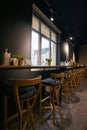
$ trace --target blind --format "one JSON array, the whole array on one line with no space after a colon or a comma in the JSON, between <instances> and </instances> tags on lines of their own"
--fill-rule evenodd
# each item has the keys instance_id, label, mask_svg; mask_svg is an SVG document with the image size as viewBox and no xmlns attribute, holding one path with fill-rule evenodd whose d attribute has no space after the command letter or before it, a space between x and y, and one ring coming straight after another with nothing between
<instances>
[{"instance_id":1,"label":"blind","mask_svg":"<svg viewBox=\"0 0 87 130\"><path fill-rule=\"evenodd\" d=\"M39 19L33 15L32 18L32 25L33 29L37 30L38 32L39 30Z\"/></svg>"},{"instance_id":2,"label":"blind","mask_svg":"<svg viewBox=\"0 0 87 130\"><path fill-rule=\"evenodd\" d=\"M56 32L55 34L52 30L51 33L51 40L55 41L56 43L57 34L56 36Z\"/></svg>"},{"instance_id":3,"label":"blind","mask_svg":"<svg viewBox=\"0 0 87 130\"><path fill-rule=\"evenodd\" d=\"M50 37L50 30L45 24L41 22L41 33L45 35L46 37Z\"/></svg>"}]
</instances>

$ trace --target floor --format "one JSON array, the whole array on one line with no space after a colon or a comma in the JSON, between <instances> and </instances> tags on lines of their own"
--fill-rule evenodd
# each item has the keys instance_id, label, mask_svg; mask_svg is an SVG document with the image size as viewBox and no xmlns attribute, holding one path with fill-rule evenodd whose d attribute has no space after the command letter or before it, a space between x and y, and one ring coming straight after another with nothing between
<instances>
[{"instance_id":1,"label":"floor","mask_svg":"<svg viewBox=\"0 0 87 130\"><path fill-rule=\"evenodd\" d=\"M50 110L45 111L44 113L43 111L41 116L36 112L34 113L35 121L35 126L36 130L87 130L87 78L84 78L83 83L82 81L80 87L73 92L71 92L67 100L67 102L63 96L62 101L62 105L61 110L57 110L56 108L55 112L55 125L53 124L52 115ZM9 125L10 127L14 126L14 127L18 126L16 125L17 119L16 121L12 123ZM29 125L28 128L25 130L32 130Z\"/></svg>"}]
</instances>

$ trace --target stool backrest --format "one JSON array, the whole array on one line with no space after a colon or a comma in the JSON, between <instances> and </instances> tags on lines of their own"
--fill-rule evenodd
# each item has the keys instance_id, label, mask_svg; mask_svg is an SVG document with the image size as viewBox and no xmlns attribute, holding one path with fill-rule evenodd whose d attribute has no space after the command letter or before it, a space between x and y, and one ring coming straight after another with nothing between
<instances>
[{"instance_id":1,"label":"stool backrest","mask_svg":"<svg viewBox=\"0 0 87 130\"><path fill-rule=\"evenodd\" d=\"M28 86L29 87L30 86L39 84L41 82L42 78L41 76L37 76L39 77L28 79L9 79L9 84L11 85L15 85L19 87Z\"/></svg>"},{"instance_id":2,"label":"stool backrest","mask_svg":"<svg viewBox=\"0 0 87 130\"><path fill-rule=\"evenodd\" d=\"M41 76L38 76L38 77L30 79L15 79L14 81L14 85L16 85L20 87L26 86L30 87L28 86L36 85L41 83Z\"/></svg>"},{"instance_id":3,"label":"stool backrest","mask_svg":"<svg viewBox=\"0 0 87 130\"><path fill-rule=\"evenodd\" d=\"M64 73L51 73L51 77L55 80L54 81L56 85L56 80L58 80L59 79L61 83L62 84L64 80Z\"/></svg>"}]
</instances>

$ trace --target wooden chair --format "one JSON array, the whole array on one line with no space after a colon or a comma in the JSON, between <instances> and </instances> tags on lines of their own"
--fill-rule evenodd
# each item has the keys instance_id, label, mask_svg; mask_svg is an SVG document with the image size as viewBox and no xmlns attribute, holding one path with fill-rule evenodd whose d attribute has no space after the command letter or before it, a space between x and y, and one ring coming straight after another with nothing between
<instances>
[{"instance_id":1,"label":"wooden chair","mask_svg":"<svg viewBox=\"0 0 87 130\"><path fill-rule=\"evenodd\" d=\"M48 95L44 98L42 98L42 93L39 95L41 95L40 98L40 112L41 114L42 110L47 109L51 109L53 114L52 113L53 117L53 123L55 124L54 109L56 109L54 108L59 109L61 105L61 89L64 78L64 73L51 73L51 78L49 78L42 80L42 87L44 87L48 86L50 91L49 90L49 95ZM47 105L43 106L43 104L45 101L49 100L50 103L49 104L51 105ZM56 103L58 105L55 105L55 101Z\"/></svg>"},{"instance_id":2,"label":"wooden chair","mask_svg":"<svg viewBox=\"0 0 87 130\"><path fill-rule=\"evenodd\" d=\"M76 71L74 70L69 70L65 72L67 80L68 80L68 91L70 91L70 92L75 90L76 86Z\"/></svg>"},{"instance_id":3,"label":"wooden chair","mask_svg":"<svg viewBox=\"0 0 87 130\"><path fill-rule=\"evenodd\" d=\"M38 77L30 79L10 79L9 82L9 86L12 90L13 91L9 91L9 92L13 92L11 93L9 93L10 94L14 96L17 109L17 114L19 121L19 125L17 129L18 130L25 130L26 127L30 120L31 124L31 126L33 130L35 130L34 121L33 112L32 112L36 102L37 98L40 93L41 89L41 84L42 78L43 77L39 76ZM7 87L6 89L7 85L5 88L4 97L4 130L7 130L7 125L10 120L11 119L12 119L16 116L14 116L11 118L9 120L9 117L7 117L7 101L8 93ZM23 124L23 115L25 111L27 112L27 116L25 121ZM24 107L23 109L23 103L27 104L26 105L26 111L25 109ZM10 103L10 107L12 107L11 105Z\"/></svg>"},{"instance_id":4,"label":"wooden chair","mask_svg":"<svg viewBox=\"0 0 87 130\"><path fill-rule=\"evenodd\" d=\"M62 84L62 91L61 95L66 98L64 99L67 101L69 94L69 85L68 87L69 83L68 77L66 77L66 73L65 72L64 80Z\"/></svg>"},{"instance_id":5,"label":"wooden chair","mask_svg":"<svg viewBox=\"0 0 87 130\"><path fill-rule=\"evenodd\" d=\"M79 70L78 68L76 80L77 87L79 87L81 82L82 82L82 78L83 80L85 68L80 68Z\"/></svg>"}]
</instances>

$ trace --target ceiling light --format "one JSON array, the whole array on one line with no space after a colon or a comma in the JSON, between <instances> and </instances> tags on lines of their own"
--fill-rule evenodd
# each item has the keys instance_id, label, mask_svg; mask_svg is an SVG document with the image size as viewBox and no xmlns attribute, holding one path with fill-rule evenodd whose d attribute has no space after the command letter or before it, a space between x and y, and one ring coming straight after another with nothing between
<instances>
[{"instance_id":1,"label":"ceiling light","mask_svg":"<svg viewBox=\"0 0 87 130\"><path fill-rule=\"evenodd\" d=\"M71 40L74 38L72 36L68 38Z\"/></svg>"},{"instance_id":2,"label":"ceiling light","mask_svg":"<svg viewBox=\"0 0 87 130\"><path fill-rule=\"evenodd\" d=\"M50 19L53 23L54 19L53 16L52 18L51 16Z\"/></svg>"}]
</instances>

